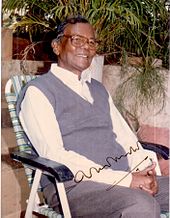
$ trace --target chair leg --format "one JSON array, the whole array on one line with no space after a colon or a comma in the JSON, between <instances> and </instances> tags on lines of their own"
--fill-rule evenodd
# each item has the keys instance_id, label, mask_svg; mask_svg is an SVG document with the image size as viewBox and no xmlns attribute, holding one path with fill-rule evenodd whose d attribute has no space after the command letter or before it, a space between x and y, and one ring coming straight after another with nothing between
<instances>
[{"instance_id":1,"label":"chair leg","mask_svg":"<svg viewBox=\"0 0 170 218\"><path fill-rule=\"evenodd\" d=\"M27 210L26 208L25 218L30 218L32 217L32 213L34 209L37 210L39 209L34 207L38 205L35 205L35 198L37 201L36 196L37 198L36 194L37 196L37 191L39 184L42 172L41 170L37 169L35 173L34 179L31 189L30 195L28 201Z\"/></svg>"},{"instance_id":2,"label":"chair leg","mask_svg":"<svg viewBox=\"0 0 170 218\"><path fill-rule=\"evenodd\" d=\"M65 188L63 183L58 183L56 180L56 184L57 186L58 192L60 199L61 204L63 213L64 215L64 217L69 218L71 218L71 214L69 206L68 201L66 194Z\"/></svg>"}]
</instances>

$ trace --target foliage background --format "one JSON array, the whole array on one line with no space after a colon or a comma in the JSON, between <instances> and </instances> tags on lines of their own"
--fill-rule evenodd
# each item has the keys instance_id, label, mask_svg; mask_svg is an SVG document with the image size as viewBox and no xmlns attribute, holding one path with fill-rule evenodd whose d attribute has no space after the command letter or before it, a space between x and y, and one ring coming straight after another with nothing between
<instances>
[{"instance_id":1,"label":"foliage background","mask_svg":"<svg viewBox=\"0 0 170 218\"><path fill-rule=\"evenodd\" d=\"M162 64L161 66L168 69L169 65L169 12L167 6L168 2L164 0L87 0L3 0L3 14L8 16L3 19L3 26L12 28L15 36L29 38L33 44L45 43L45 47L50 50L50 42L56 35L55 31L58 24L68 16L81 14L89 20L96 30L98 38L101 42L97 53L105 55L105 63L114 64L121 64L122 68L121 72L122 82L118 88L114 99L121 112L127 111L126 102L131 99L134 116L138 108L147 107L151 105L160 105L160 110L164 107L166 96L165 82L167 75L160 71L160 66L155 66L155 60L161 60ZM135 57L138 61L133 63L133 71L131 68L129 59Z\"/></svg>"},{"instance_id":2,"label":"foliage background","mask_svg":"<svg viewBox=\"0 0 170 218\"><path fill-rule=\"evenodd\" d=\"M7 22L4 22L4 25L11 25L17 35L29 36L32 41L36 41L44 38L49 33L54 37L56 27L60 21L65 19L67 16L80 14L84 16L92 23L96 30L98 37L101 42L98 52L106 55L111 62L118 62L128 54L128 56L138 56L144 58L150 56L162 59L164 66L168 67L168 12L165 7L166 1L162 0L99 0L60 0L56 1L52 0L3 0L3 11L4 13L8 12L10 15Z\"/></svg>"}]
</instances>

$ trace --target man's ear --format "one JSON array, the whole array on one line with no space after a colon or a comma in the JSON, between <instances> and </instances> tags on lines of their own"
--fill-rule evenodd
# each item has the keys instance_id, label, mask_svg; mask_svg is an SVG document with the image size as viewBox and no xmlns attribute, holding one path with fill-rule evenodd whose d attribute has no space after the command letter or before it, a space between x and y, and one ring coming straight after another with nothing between
<instances>
[{"instance_id":1,"label":"man's ear","mask_svg":"<svg viewBox=\"0 0 170 218\"><path fill-rule=\"evenodd\" d=\"M58 42L54 39L51 43L51 47L53 48L53 52L58 56L60 53L60 48L61 50L60 46L61 48L60 43L61 42Z\"/></svg>"}]
</instances>

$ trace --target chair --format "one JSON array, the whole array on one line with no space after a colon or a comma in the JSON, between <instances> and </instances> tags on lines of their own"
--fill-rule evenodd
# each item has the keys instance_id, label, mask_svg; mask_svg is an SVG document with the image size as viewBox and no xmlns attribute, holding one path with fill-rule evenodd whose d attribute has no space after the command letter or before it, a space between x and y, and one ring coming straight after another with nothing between
<instances>
[{"instance_id":1,"label":"chair","mask_svg":"<svg viewBox=\"0 0 170 218\"><path fill-rule=\"evenodd\" d=\"M5 90L5 94L12 123L15 134L18 147L18 151L11 153L11 157L15 160L22 162L24 166L29 185L31 188L31 190L25 215L26 218L32 217L32 210L43 215L46 215L47 217L58 218L62 217L62 215L58 214L46 205L39 206L40 201L37 192L38 186L40 191L42 191L41 187L39 187L40 178L42 173L50 175L54 177L56 181L57 190L59 195L64 217L71 217L70 211L64 187L63 182L73 179L73 175L71 171L65 166L50 160L40 157L31 154L31 148L27 142L26 144L25 138L24 131L17 116L15 107L18 95L25 84L31 80L37 77L33 75L22 75L18 76L14 76L9 79L6 85Z\"/></svg>"},{"instance_id":2,"label":"chair","mask_svg":"<svg viewBox=\"0 0 170 218\"><path fill-rule=\"evenodd\" d=\"M53 218L59 218L64 216L66 218L70 218L71 216L69 207L63 182L68 181L73 179L73 175L71 171L65 166L59 163L40 157L31 154L31 149L28 142L25 142L24 131L21 125L18 117L16 113L16 102L19 94L24 85L31 80L36 78L38 76L32 75L15 75L10 78L7 82L5 89L5 94L12 123L15 134L18 147L18 151L14 152L10 154L12 159L22 162L24 166L26 174L31 190L26 211L25 216L26 218L30 218L32 215L32 211L36 212L36 214L41 214ZM46 205L40 206L40 202L37 194L37 190L42 192L42 188L39 185L40 180L42 173L49 175L55 178L57 189L60 199L63 214L58 214ZM169 149L161 145L156 145L152 143L141 142L142 146L146 149L152 150L158 153L165 159L169 159ZM160 216L165 217L170 217L165 213Z\"/></svg>"}]
</instances>

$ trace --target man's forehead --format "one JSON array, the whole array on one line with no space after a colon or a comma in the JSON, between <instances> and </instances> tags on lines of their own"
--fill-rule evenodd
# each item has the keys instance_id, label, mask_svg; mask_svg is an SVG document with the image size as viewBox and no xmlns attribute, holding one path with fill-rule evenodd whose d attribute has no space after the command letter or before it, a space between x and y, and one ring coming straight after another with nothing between
<instances>
[{"instance_id":1,"label":"man's forehead","mask_svg":"<svg viewBox=\"0 0 170 218\"><path fill-rule=\"evenodd\" d=\"M64 32L66 34L72 34L87 35L91 35L93 37L95 34L94 30L91 24L87 23L77 23L75 24L68 24L65 29Z\"/></svg>"}]
</instances>

